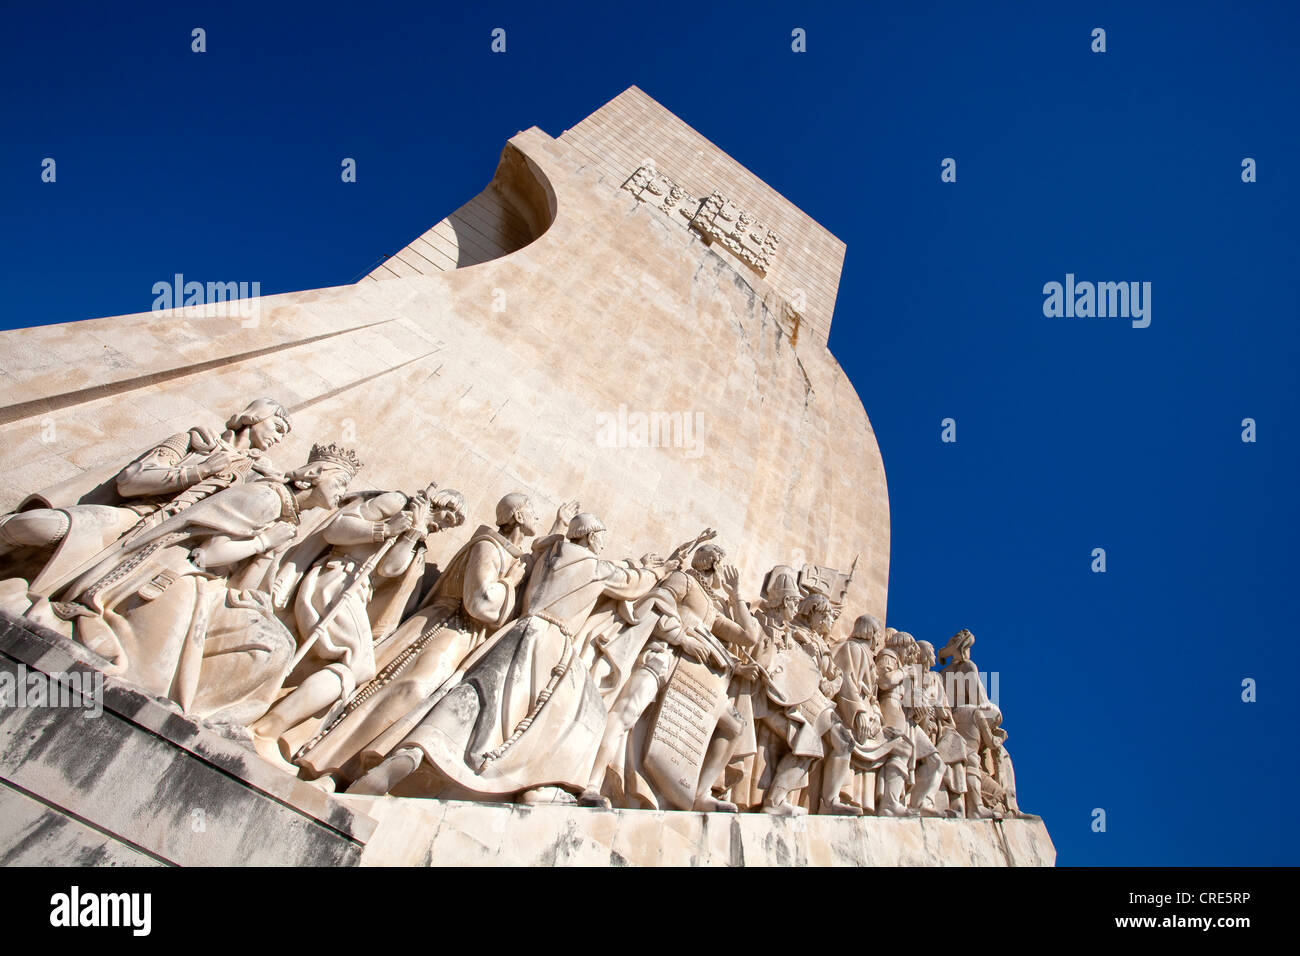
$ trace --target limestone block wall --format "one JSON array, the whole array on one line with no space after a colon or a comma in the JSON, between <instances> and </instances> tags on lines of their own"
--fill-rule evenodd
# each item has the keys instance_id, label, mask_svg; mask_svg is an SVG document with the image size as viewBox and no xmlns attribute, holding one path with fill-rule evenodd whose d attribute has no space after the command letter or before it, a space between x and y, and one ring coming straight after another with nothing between
<instances>
[{"instance_id":1,"label":"limestone block wall","mask_svg":"<svg viewBox=\"0 0 1300 956\"><path fill-rule=\"evenodd\" d=\"M415 490L432 478L465 494L473 524L490 519L498 497L515 489L532 493L543 510L575 496L606 520L614 556L664 552L712 525L753 593L772 564L808 561L846 569L860 555L848 612L885 614L890 521L884 471L870 422L852 386L823 343L809 335L793 338L781 293L612 183L586 151L534 128L509 141L497 179L513 209L530 211L534 241L478 265L256 299L256 317L158 312L0 333L0 508L11 509L28 493L57 481L91 473L106 477L149 444L200 422L216 426L249 399L268 394L291 408L295 431L273 457L284 469L302 463L313 440L353 444L367 464L358 484ZM430 557L445 560L471 531L444 534ZM666 426L651 436L638 415Z\"/></svg>"},{"instance_id":2,"label":"limestone block wall","mask_svg":"<svg viewBox=\"0 0 1300 956\"><path fill-rule=\"evenodd\" d=\"M526 226L510 206L503 204L494 193L484 191L387 259L368 274L366 279L378 280L416 274L430 274L476 264L507 254L532 241Z\"/></svg>"}]
</instances>

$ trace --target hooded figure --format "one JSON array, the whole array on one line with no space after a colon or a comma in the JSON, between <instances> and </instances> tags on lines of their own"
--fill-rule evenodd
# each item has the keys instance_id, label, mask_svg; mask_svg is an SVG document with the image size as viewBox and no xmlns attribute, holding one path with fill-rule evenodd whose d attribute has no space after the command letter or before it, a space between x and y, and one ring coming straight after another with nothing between
<instances>
[{"instance_id":1,"label":"hooded figure","mask_svg":"<svg viewBox=\"0 0 1300 956\"><path fill-rule=\"evenodd\" d=\"M342 720L305 746L295 761L314 777L331 773L348 784L383 760L425 716L438 699L435 693L469 654L487 638L517 616L523 581L531 560L521 544L536 532L538 517L528 496L515 492L502 497L496 508L496 527L481 525L462 548L452 557L418 607L378 649L377 676L350 700ZM576 512L576 502L560 507L553 532L563 529Z\"/></svg>"},{"instance_id":2,"label":"hooded figure","mask_svg":"<svg viewBox=\"0 0 1300 956\"><path fill-rule=\"evenodd\" d=\"M659 582L655 572L601 559L605 528L595 515L584 513L574 516L565 535L551 535L534 542L534 564L525 589L520 618L492 636L464 662L445 687L446 692L388 760L357 782L349 793L387 793L417 769L433 776L433 788L445 784L479 796L508 797L551 785L579 794L584 788L605 724L606 709L596 684L581 659L588 621L599 600L608 597L631 601L648 593Z\"/></svg>"}]
</instances>

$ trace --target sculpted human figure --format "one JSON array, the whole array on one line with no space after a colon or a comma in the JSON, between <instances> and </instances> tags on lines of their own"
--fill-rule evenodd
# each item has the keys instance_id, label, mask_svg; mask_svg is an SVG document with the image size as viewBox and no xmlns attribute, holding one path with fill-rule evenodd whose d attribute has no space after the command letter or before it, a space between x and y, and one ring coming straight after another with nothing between
<instances>
[{"instance_id":1,"label":"sculpted human figure","mask_svg":"<svg viewBox=\"0 0 1300 956\"><path fill-rule=\"evenodd\" d=\"M740 573L734 565L719 566L723 555L719 554L711 569L692 568L692 573L710 596L718 612L740 628L740 632L730 631L734 638L724 641L725 648L731 656L731 680L727 690L729 709L734 710L725 729L721 726L715 734L714 746L723 748L718 757L720 769L715 775L707 769L701 773L701 790L707 796L712 797L715 791L731 791L744 777L744 763L756 753L756 734L751 696L759 678L758 669L752 665L752 653L762 640L763 634L761 627L740 594ZM723 810L739 806L727 800L721 801ZM732 734L729 729L737 719L740 723L739 731ZM745 661L736 660L737 652L745 657Z\"/></svg>"},{"instance_id":2,"label":"sculpted human figure","mask_svg":"<svg viewBox=\"0 0 1300 956\"><path fill-rule=\"evenodd\" d=\"M369 794L387 793L424 764L433 777L474 795L507 797L545 786L558 786L576 794L584 790L594 754L604 730L607 709L581 657L582 629L602 596L635 601L659 583L655 571L601 559L606 530L597 516L583 512L574 517L564 535L551 535L534 542L535 563L527 581L519 619L491 637L461 665L443 697L389 758L353 785L347 792Z\"/></svg>"},{"instance_id":3,"label":"sculpted human figure","mask_svg":"<svg viewBox=\"0 0 1300 956\"><path fill-rule=\"evenodd\" d=\"M732 677L727 692L729 700L740 716L744 728L732 743L722 775L711 782L712 790L742 811L758 810L762 800L755 773L755 766L758 761L760 728L755 708L755 699L766 700L759 667L753 663L753 658L764 641L764 630L747 602L742 602L749 613L747 624L741 617L738 608L733 617L753 639L752 643L725 642L726 649L732 658ZM724 573L724 584L728 589L732 586L731 575L735 574L737 587L739 574L730 566Z\"/></svg>"},{"instance_id":4,"label":"sculpted human figure","mask_svg":"<svg viewBox=\"0 0 1300 956\"><path fill-rule=\"evenodd\" d=\"M948 804L950 815L957 815L957 810L951 809L964 803L965 783L964 766L967 747L956 730L941 675L932 669L937 660L933 645L926 641L917 641L912 649L913 689L905 703L904 709L910 721L918 726L934 745L944 766L942 786L948 793Z\"/></svg>"},{"instance_id":5,"label":"sculpted human figure","mask_svg":"<svg viewBox=\"0 0 1300 956\"><path fill-rule=\"evenodd\" d=\"M788 799L790 791L805 785L814 762L823 760L820 813L861 815L862 809L844 801L841 795L851 770L850 757L854 744L853 735L842 723L832 700L839 691L844 677L834 662L827 644L835 614L831 599L816 592L803 599L792 627L758 661L765 671L769 705L764 719L786 742L788 749L777 765L763 803L763 813L790 816L804 811ZM808 661L799 662L798 653L810 658L815 681L799 686L776 676L808 667Z\"/></svg>"},{"instance_id":6,"label":"sculpted human figure","mask_svg":"<svg viewBox=\"0 0 1300 956\"><path fill-rule=\"evenodd\" d=\"M908 632L896 631L888 636L885 648L877 657L876 665L883 733L889 738L904 738L908 743L906 755L897 752L888 758L881 778L882 790L877 816L900 816L912 812L927 816L941 816L934 799L942 782L942 763L934 745L925 733L908 719L905 707L913 687L913 678L909 672L915 640ZM910 782L911 795L904 804L905 791Z\"/></svg>"},{"instance_id":7,"label":"sculpted human figure","mask_svg":"<svg viewBox=\"0 0 1300 956\"><path fill-rule=\"evenodd\" d=\"M125 467L115 478L116 491L125 499L148 503L169 516L235 482L257 477L281 478L281 474L264 453L283 439L291 430L288 413L279 402L261 397L227 421L225 431L215 437L203 428L194 428L184 435L176 435Z\"/></svg>"},{"instance_id":8,"label":"sculpted human figure","mask_svg":"<svg viewBox=\"0 0 1300 956\"><path fill-rule=\"evenodd\" d=\"M518 615L521 586L532 559L525 542L535 534L540 520L528 495L516 491L503 497L496 506L496 526L481 525L450 560L414 613L379 647L378 674L349 701L346 717L295 761L313 776L331 773L347 784L378 763L418 724L435 702L434 693L484 640ZM579 509L577 501L564 504L557 511L551 534L563 531Z\"/></svg>"},{"instance_id":9,"label":"sculpted human figure","mask_svg":"<svg viewBox=\"0 0 1300 956\"><path fill-rule=\"evenodd\" d=\"M764 576L759 601L751 605L751 614L759 626L760 643L755 650L733 645L728 649L738 661L734 669L732 689L739 708L752 725L754 740L746 743L745 750L751 745L755 753L740 758L729 771L740 775L727 793L744 810L757 810L761 808L772 772L786 746L781 725L777 720L777 730L773 730L773 722L765 719L769 710L779 706L770 702L762 669L754 659L771 655L776 647L793 646L793 637L789 635L803 595L798 585L798 574L792 566L776 565Z\"/></svg>"},{"instance_id":10,"label":"sculpted human figure","mask_svg":"<svg viewBox=\"0 0 1300 956\"><path fill-rule=\"evenodd\" d=\"M463 524L466 509L461 494L453 490L439 490L433 482L416 496L393 491L365 497L346 506L322 529L322 537L332 550L309 570L297 589L294 611L301 647L297 656L303 660L301 682L250 728L257 751L266 759L296 774L283 751L282 738L292 728L336 705L340 708L358 685L376 676L373 619L385 618L387 608L371 607L377 588L386 578L396 583L385 596L385 603L401 610L419 582L424 566L425 540L430 534Z\"/></svg>"},{"instance_id":11,"label":"sculpted human figure","mask_svg":"<svg viewBox=\"0 0 1300 956\"><path fill-rule=\"evenodd\" d=\"M858 617L848 638L836 647L833 657L845 677L837 701L841 717L854 732L854 746L851 763L854 773L845 791L847 796L868 812L877 811L876 790L878 777L890 773L905 777L910 744L905 737L889 737L885 735L879 703L876 658L885 645L885 631L878 619L868 613ZM883 801L896 814L906 813L906 809L900 802L893 804ZM892 788L884 787L887 794Z\"/></svg>"},{"instance_id":12,"label":"sculpted human figure","mask_svg":"<svg viewBox=\"0 0 1300 956\"><path fill-rule=\"evenodd\" d=\"M765 635L771 640L783 639L794 640L791 634L803 595L797 584L797 575L793 568L778 564L767 575L760 605L753 612Z\"/></svg>"},{"instance_id":13,"label":"sculpted human figure","mask_svg":"<svg viewBox=\"0 0 1300 956\"><path fill-rule=\"evenodd\" d=\"M72 577L103 556L99 553L123 535L138 534L205 498L242 481L267 477L284 478L265 453L291 431L288 414L280 403L262 397L228 420L225 431L218 435L204 425L172 436L123 467L113 479L94 487L89 483L97 477L79 478L28 497L16 513L0 516L0 577L20 577L29 582L27 603L60 590ZM6 602L8 609L21 613L26 608L15 606L16 596Z\"/></svg>"},{"instance_id":14,"label":"sculpted human figure","mask_svg":"<svg viewBox=\"0 0 1300 956\"><path fill-rule=\"evenodd\" d=\"M612 806L609 798L600 792L608 767L627 736L654 701L667 691L684 658L701 666L690 676L689 701L683 700L674 711L675 719L689 721L690 731L709 743L703 754L664 753L664 764L656 763L653 737L646 755L647 773L657 780L665 797L678 809L736 812L735 804L715 798L711 786L722 774L745 726L744 719L726 693L731 678L731 661L724 642L752 646L757 642L758 631L738 593L740 576L734 567L719 568L725 553L718 545L704 544L695 551L689 571L672 570L658 586L676 610L673 616L664 615L610 709L603 737L580 802L589 806ZM685 792L671 777L681 757L694 776ZM721 582L727 587L728 599L721 602L715 590ZM699 706L700 698L711 693L710 707ZM700 759L698 772L694 770L697 755Z\"/></svg>"},{"instance_id":15,"label":"sculpted human figure","mask_svg":"<svg viewBox=\"0 0 1300 956\"><path fill-rule=\"evenodd\" d=\"M962 629L956 633L938 653L939 657L950 659L942 670L956 731L961 736L966 748L963 766L965 795L964 813L967 818L989 818L995 816L995 811L985 803L984 790L996 795L998 788L995 781L985 782L986 773L982 768L982 755L987 754L990 765L997 761L1006 732L1001 729L1002 712L988 698L978 671L969 655L976 639L968 629ZM1015 804L1013 781L1010 804Z\"/></svg>"},{"instance_id":16,"label":"sculpted human figure","mask_svg":"<svg viewBox=\"0 0 1300 956\"><path fill-rule=\"evenodd\" d=\"M851 705L841 710L845 721L854 731L856 736L866 736L873 711L868 702L876 702L877 688L875 656L884 647L884 632L879 620L869 614L863 614L856 619L849 637L835 648L832 657L844 676L839 698Z\"/></svg>"},{"instance_id":17,"label":"sculpted human figure","mask_svg":"<svg viewBox=\"0 0 1300 956\"><path fill-rule=\"evenodd\" d=\"M42 599L27 615L84 644L109 662L105 670L177 702L188 713L222 723L243 724L263 714L287 673L293 650L293 637L276 618L269 591L229 582L257 561L270 568L294 539L337 505L360 464L350 450L317 445L306 464L282 480L241 483L200 500L126 542L74 580L55 603Z\"/></svg>"}]
</instances>

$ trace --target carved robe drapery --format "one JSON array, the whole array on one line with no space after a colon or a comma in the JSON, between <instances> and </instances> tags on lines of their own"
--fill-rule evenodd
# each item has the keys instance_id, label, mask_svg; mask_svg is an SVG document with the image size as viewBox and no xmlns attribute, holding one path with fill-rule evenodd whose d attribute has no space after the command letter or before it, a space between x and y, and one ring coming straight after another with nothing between
<instances>
[{"instance_id":1,"label":"carved robe drapery","mask_svg":"<svg viewBox=\"0 0 1300 956\"><path fill-rule=\"evenodd\" d=\"M581 545L552 535L534 544L538 559L527 585L521 619L495 634L462 664L463 675L400 745L419 747L433 773L472 793L503 796L550 784L580 792L590 770L605 724L606 709L595 683L581 660L583 628L602 596L633 600L652 590L658 579L651 571L610 563Z\"/></svg>"},{"instance_id":2,"label":"carved robe drapery","mask_svg":"<svg viewBox=\"0 0 1300 956\"><path fill-rule=\"evenodd\" d=\"M838 700L840 715L846 726L855 732L851 774L840 797L868 811L875 810L877 775L892 754L905 763L912 749L907 737L887 738L884 733L878 695L875 659L871 643L852 637L834 648L834 659L845 677ZM866 734L860 740L856 735L859 715L866 715Z\"/></svg>"},{"instance_id":3,"label":"carved robe drapery","mask_svg":"<svg viewBox=\"0 0 1300 956\"><path fill-rule=\"evenodd\" d=\"M27 578L32 597L49 596L67 585L71 577L85 571L84 564L132 529L137 534L196 503L238 483L279 473L266 455L254 448L237 449L231 442L203 427L171 436L116 471L95 470L27 497L17 510L23 512L46 507L67 514L70 528L50 554L26 557L25 563L6 568L5 573ZM220 450L229 453L235 459L228 472L203 477L198 465Z\"/></svg>"},{"instance_id":4,"label":"carved robe drapery","mask_svg":"<svg viewBox=\"0 0 1300 956\"><path fill-rule=\"evenodd\" d=\"M266 709L285 676L293 654L294 638L273 615L269 593L229 587L224 573L195 566L190 552L215 535L248 540L280 521L300 522L289 490L276 482L257 482L228 489L204 499L132 540L69 585L63 602L47 606L43 623L51 624L111 662L108 671L178 703L188 714L233 723L248 723Z\"/></svg>"},{"instance_id":5,"label":"carved robe drapery","mask_svg":"<svg viewBox=\"0 0 1300 956\"><path fill-rule=\"evenodd\" d=\"M514 616L518 608L517 594L504 579L526 555L495 529L482 525L449 562L418 608L377 650L378 687L361 687L346 716L297 761L314 776L338 771L349 783L379 761L419 723L436 701L434 694L473 650ZM475 619L466 609L475 594L495 583L503 586L503 598L492 620Z\"/></svg>"}]
</instances>

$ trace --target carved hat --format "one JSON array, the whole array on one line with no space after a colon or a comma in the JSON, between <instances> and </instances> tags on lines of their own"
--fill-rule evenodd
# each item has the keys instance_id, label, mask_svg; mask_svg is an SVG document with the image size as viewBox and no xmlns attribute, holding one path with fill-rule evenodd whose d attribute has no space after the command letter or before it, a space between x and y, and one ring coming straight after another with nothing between
<instances>
[{"instance_id":1,"label":"carved hat","mask_svg":"<svg viewBox=\"0 0 1300 956\"><path fill-rule=\"evenodd\" d=\"M764 582L762 593L763 599L767 604L772 605L779 603L788 597L802 598L803 595L798 586L798 575L792 567L783 565L778 565L769 572Z\"/></svg>"},{"instance_id":2,"label":"carved hat","mask_svg":"<svg viewBox=\"0 0 1300 956\"><path fill-rule=\"evenodd\" d=\"M496 523L499 526L512 522L517 511L531 504L529 497L525 492L513 492L503 496L497 504L495 513Z\"/></svg>"},{"instance_id":3,"label":"carved hat","mask_svg":"<svg viewBox=\"0 0 1300 956\"><path fill-rule=\"evenodd\" d=\"M903 631L896 631L887 637L886 643L889 648L905 648L916 643L915 639L910 633Z\"/></svg>"},{"instance_id":4,"label":"carved hat","mask_svg":"<svg viewBox=\"0 0 1300 956\"><path fill-rule=\"evenodd\" d=\"M601 521L596 515L589 513L578 513L570 522L565 536L570 540L580 539L594 532L605 531L605 527Z\"/></svg>"},{"instance_id":5,"label":"carved hat","mask_svg":"<svg viewBox=\"0 0 1300 956\"><path fill-rule=\"evenodd\" d=\"M956 633L937 653L939 658L955 657L963 651L968 651L975 641L974 635L967 629L963 628Z\"/></svg>"},{"instance_id":6,"label":"carved hat","mask_svg":"<svg viewBox=\"0 0 1300 956\"><path fill-rule=\"evenodd\" d=\"M308 465L324 462L343 467L347 470L350 476L354 477L363 465L353 450L340 446L335 443L331 443L327 445L314 444L308 457Z\"/></svg>"},{"instance_id":7,"label":"carved hat","mask_svg":"<svg viewBox=\"0 0 1300 956\"><path fill-rule=\"evenodd\" d=\"M825 594L814 592L803 599L799 607L799 615L805 618L820 610L833 610L833 603Z\"/></svg>"},{"instance_id":8,"label":"carved hat","mask_svg":"<svg viewBox=\"0 0 1300 956\"><path fill-rule=\"evenodd\" d=\"M855 620L850 637L862 638L863 632L879 635L881 629L881 623L875 616L868 613L864 613Z\"/></svg>"}]
</instances>

